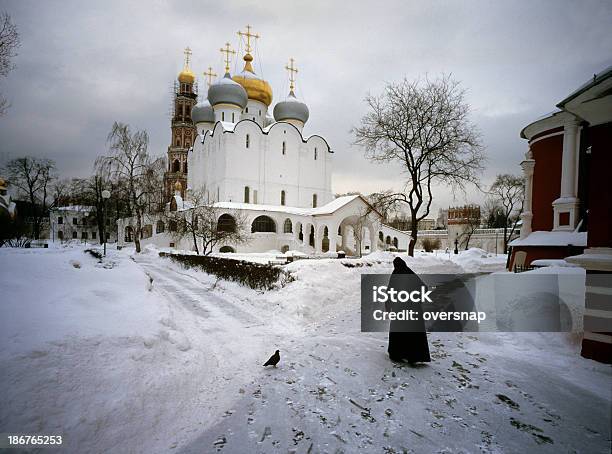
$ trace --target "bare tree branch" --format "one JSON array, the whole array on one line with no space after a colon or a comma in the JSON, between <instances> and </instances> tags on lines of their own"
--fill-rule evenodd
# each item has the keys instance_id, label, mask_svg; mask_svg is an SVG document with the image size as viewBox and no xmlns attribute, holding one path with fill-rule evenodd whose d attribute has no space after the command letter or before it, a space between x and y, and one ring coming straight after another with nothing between
<instances>
[{"instance_id":1,"label":"bare tree branch","mask_svg":"<svg viewBox=\"0 0 612 454\"><path fill-rule=\"evenodd\" d=\"M401 82L388 84L381 96L367 95L366 100L369 110L361 120L361 125L352 129L356 137L355 144L362 146L371 161L398 164L407 181L407 193L385 193L380 200L384 205L385 198L390 204L407 203L411 213L411 234L413 238L408 253L413 256L419 222L429 214L433 198L431 185L436 182L446 184L454 190L465 188L469 183L479 187L479 177L485 159L476 127L469 121L469 107L465 100L465 93L456 81L445 75L437 79L411 82L405 79Z\"/></svg>"}]
</instances>

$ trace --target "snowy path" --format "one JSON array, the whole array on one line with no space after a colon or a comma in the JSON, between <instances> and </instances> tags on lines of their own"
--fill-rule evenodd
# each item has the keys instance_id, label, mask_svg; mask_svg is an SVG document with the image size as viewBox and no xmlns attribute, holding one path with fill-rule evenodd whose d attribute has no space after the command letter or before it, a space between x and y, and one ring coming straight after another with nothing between
<instances>
[{"instance_id":1,"label":"snowy path","mask_svg":"<svg viewBox=\"0 0 612 454\"><path fill-rule=\"evenodd\" d=\"M296 280L278 291L256 292L193 270L185 270L151 252L140 255L133 262L124 251L113 256L114 268L105 270L80 250L53 251L0 251L0 264L13 264L0 279L7 296L2 309L0 363L0 432L65 433L65 452L187 453L348 452L609 452L611 368L580 357L563 335L463 334L430 335L434 363L421 368L397 367L386 356L386 334L359 332L359 272L388 272L391 257L362 259L360 267L344 267L340 261L307 261L291 264ZM419 272L461 271L457 264L437 258L418 257L410 264ZM282 351L279 367L265 369L261 365L277 347ZM19 278L26 272L38 285Z\"/></svg>"},{"instance_id":2,"label":"snowy path","mask_svg":"<svg viewBox=\"0 0 612 454\"><path fill-rule=\"evenodd\" d=\"M506 335L455 335L430 335L434 360L432 365L414 368L391 364L386 355L386 335L360 333L358 316L347 312L343 317L336 318L285 349L280 367L265 370L238 391L242 398L227 409L222 419L182 450L184 454L206 452L213 448L222 453L313 452L572 452L607 453L610 443L610 400L596 396L588 387L598 386L605 393L611 378L609 369L583 359L565 357L555 366L537 364L537 357L530 357L529 337ZM565 369L573 366L585 368L584 379L589 381L583 387L564 378ZM516 347L525 357L501 349L505 342L525 341L525 345Z\"/></svg>"}]
</instances>

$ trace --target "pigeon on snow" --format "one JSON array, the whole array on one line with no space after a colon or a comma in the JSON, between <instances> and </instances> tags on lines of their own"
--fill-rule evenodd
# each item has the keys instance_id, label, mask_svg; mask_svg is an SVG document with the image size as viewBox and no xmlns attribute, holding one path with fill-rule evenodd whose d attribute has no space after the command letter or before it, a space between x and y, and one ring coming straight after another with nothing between
<instances>
[{"instance_id":1,"label":"pigeon on snow","mask_svg":"<svg viewBox=\"0 0 612 454\"><path fill-rule=\"evenodd\" d=\"M271 366L269 365L276 367L277 364L280 360L280 354L279 350L276 350L274 354L269 358L263 366Z\"/></svg>"}]
</instances>

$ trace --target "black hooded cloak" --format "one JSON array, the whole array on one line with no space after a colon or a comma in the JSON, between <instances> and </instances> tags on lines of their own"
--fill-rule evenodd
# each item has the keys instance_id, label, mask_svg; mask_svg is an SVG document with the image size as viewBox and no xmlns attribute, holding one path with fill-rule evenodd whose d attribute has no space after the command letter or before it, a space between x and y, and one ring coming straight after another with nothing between
<instances>
[{"instance_id":1,"label":"black hooded cloak","mask_svg":"<svg viewBox=\"0 0 612 454\"><path fill-rule=\"evenodd\" d=\"M390 325L388 351L390 359L394 361L407 361L411 363L422 362L431 362L426 332L421 309L420 304L416 303L410 303L404 308L409 309L417 310L419 320L397 320L391 321ZM392 275L411 274L415 274L400 257L396 257L393 262L394 268L388 287L398 290L409 290L406 285Z\"/></svg>"}]
</instances>

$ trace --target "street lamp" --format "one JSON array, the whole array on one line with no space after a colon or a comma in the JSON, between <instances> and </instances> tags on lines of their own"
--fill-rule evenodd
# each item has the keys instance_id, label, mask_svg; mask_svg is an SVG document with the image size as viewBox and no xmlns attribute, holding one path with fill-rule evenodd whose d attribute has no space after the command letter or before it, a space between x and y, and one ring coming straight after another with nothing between
<instances>
[{"instance_id":1,"label":"street lamp","mask_svg":"<svg viewBox=\"0 0 612 454\"><path fill-rule=\"evenodd\" d=\"M455 240L454 243L455 247L454 252L454 254L458 254L458 242L459 244L458 237L458 233L455 235L457 235Z\"/></svg>"},{"instance_id":2,"label":"street lamp","mask_svg":"<svg viewBox=\"0 0 612 454\"><path fill-rule=\"evenodd\" d=\"M106 190L103 190L101 194L103 201L103 229L102 227L103 235L103 244L104 256L106 256L106 244L107 240L106 227L106 207L107 201L110 197L111 195L110 191Z\"/></svg>"}]
</instances>

